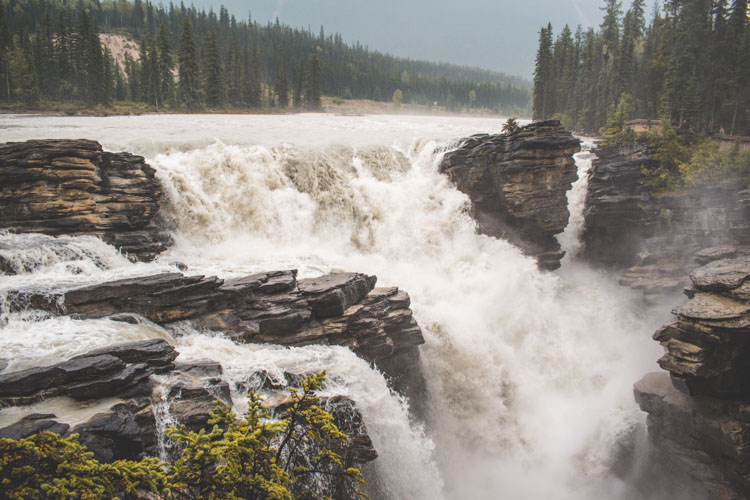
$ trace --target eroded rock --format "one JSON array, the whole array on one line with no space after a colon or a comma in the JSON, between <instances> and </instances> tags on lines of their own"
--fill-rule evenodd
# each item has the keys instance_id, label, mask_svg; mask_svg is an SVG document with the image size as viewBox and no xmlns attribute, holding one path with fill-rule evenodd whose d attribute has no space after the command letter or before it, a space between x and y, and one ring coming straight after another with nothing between
<instances>
[{"instance_id":1,"label":"eroded rock","mask_svg":"<svg viewBox=\"0 0 750 500\"><path fill-rule=\"evenodd\" d=\"M493 135L476 135L466 139L456 150L446 153L440 169L447 174L460 190L470 196L474 216L482 233L492 236L505 238L518 245L528 254L536 257L543 269L557 269L564 254L554 235L562 233L568 223L569 215L566 194L577 177L573 155L580 150L580 141L563 128L558 120L533 123L511 134Z\"/></svg>"},{"instance_id":2,"label":"eroded rock","mask_svg":"<svg viewBox=\"0 0 750 500\"><path fill-rule=\"evenodd\" d=\"M157 229L154 222L162 192L153 168L146 164L144 158L126 153L105 152L98 142L87 140L33 140L20 143L8 143L0 146L0 176L3 180L0 190L0 227L14 232L33 232L51 235L71 235L92 234L117 247L134 259L150 260L166 248L169 238Z\"/></svg>"}]
</instances>

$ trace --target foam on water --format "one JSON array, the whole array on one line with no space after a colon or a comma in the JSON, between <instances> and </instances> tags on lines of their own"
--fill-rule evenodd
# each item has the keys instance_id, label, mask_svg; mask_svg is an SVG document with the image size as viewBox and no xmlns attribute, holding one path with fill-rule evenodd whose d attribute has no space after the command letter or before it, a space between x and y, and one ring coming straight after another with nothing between
<instances>
[{"instance_id":1,"label":"foam on water","mask_svg":"<svg viewBox=\"0 0 750 500\"><path fill-rule=\"evenodd\" d=\"M358 402L380 457L375 463L383 496L391 498L617 498L622 486L608 474L619 439L642 419L632 398L632 383L653 366L659 350L649 335L662 318L646 316L636 301L609 277L568 258L558 273L545 273L509 243L476 234L468 199L437 171L443 152L453 144L449 139L489 130L489 121L396 117L359 119L306 115L298 120L273 117L238 118L238 124L194 117L182 124L177 117L153 120L171 129L165 137L138 139L132 150L148 154L166 192L165 209L177 243L153 267L184 261L192 272L227 277L263 270L297 268L303 277L341 269L378 275L380 285L397 285L411 294L414 313L425 334L421 365L427 384L425 429L410 421L405 403L389 392L382 377L344 348L322 347L294 349L238 345L214 335L192 332L175 339L182 358L210 357L222 362L231 381L247 375L249 369L315 371L326 368L331 378L326 390L346 394ZM585 184L578 184L570 198L574 222L581 219ZM563 237L565 247L574 255L580 224ZM112 138L113 132L87 129L76 134ZM195 121L214 126L210 132L190 128ZM244 136L255 121L261 125L255 136ZM187 137L175 147L176 129ZM122 125L115 120L106 122L116 129Z\"/></svg>"}]
</instances>

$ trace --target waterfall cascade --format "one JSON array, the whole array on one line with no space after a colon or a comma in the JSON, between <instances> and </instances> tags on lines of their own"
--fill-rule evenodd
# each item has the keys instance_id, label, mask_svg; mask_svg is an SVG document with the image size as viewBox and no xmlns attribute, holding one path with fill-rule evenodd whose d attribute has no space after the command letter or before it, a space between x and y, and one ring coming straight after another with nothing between
<instances>
[{"instance_id":1,"label":"waterfall cascade","mask_svg":"<svg viewBox=\"0 0 750 500\"><path fill-rule=\"evenodd\" d=\"M298 269L302 278L335 271L356 271L378 276L378 285L401 287L412 296L412 308L427 341L421 348L421 368L427 384L424 421L412 419L407 402L389 390L381 374L343 347L314 346L297 348L237 344L215 332L198 331L188 326L168 330L144 320L132 325L106 319L82 320L28 312L3 312L0 348L8 370L55 363L96 347L120 341L162 337L175 345L181 362L208 358L221 363L235 400L241 402L247 376L260 369L276 374L328 372L325 395L344 394L357 402L380 458L368 466L376 498L475 498L554 499L616 498L626 487L609 473L624 440L644 420L632 397L632 383L652 367L660 352L649 336L664 316L642 310L635 296L618 287L610 277L577 261L588 153L579 156L579 182L569 194L571 224L560 240L569 254L558 273L545 273L509 242L477 234L467 199L437 170L443 153L456 144L450 139L487 130L491 120L397 117L360 119L305 115L296 124L285 117L238 117L235 124L206 117L216 128L209 133L190 128L198 118L144 117L128 143L118 142L134 125L132 120L5 117L0 122L14 122L14 137L79 135L102 140L107 148L127 146L135 153L146 154L166 192L161 215L176 244L153 263L132 263L100 241L89 237L53 237L0 233L0 255L19 274L3 277L0 293L25 288L53 291L88 283L174 270L177 262L187 265L190 273L227 278L274 269ZM269 125L254 138L250 132L266 120ZM170 132L161 136L152 131L166 123ZM51 128L61 121L81 128ZM360 124L357 135L346 127ZM181 129L189 138L179 141Z\"/></svg>"}]
</instances>

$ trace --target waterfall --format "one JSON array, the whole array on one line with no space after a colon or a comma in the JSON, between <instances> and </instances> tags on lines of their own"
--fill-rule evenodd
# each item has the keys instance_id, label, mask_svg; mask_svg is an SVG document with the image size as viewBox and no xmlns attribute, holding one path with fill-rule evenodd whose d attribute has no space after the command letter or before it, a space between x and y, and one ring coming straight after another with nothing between
<instances>
[{"instance_id":1,"label":"waterfall","mask_svg":"<svg viewBox=\"0 0 750 500\"><path fill-rule=\"evenodd\" d=\"M236 344L216 333L188 331L172 337L182 360L208 358L221 362L238 401L242 399L239 381L254 369L311 373L328 369L327 393L348 395L357 402L380 457L374 463L378 498L509 498L518 499L617 498L623 486L608 473L622 441L643 419L632 398L632 383L653 366L659 352L649 335L660 322L606 274L590 269L573 258L580 233L585 182L571 192L572 227L562 237L570 256L557 273L542 272L511 243L477 234L468 199L437 171L443 154L457 137L488 130L489 121L463 121L453 118L341 118L307 114L296 123L285 117L237 117L237 123L216 122L211 142L177 117L141 118L137 138L151 131L153 138L130 139L133 152L147 154L165 190L162 218L173 234L176 244L153 264L131 264L114 255L82 273L60 271L64 283L143 273L185 263L190 273L231 277L271 269L298 269L301 278L333 271L358 271L378 276L378 286L397 286L410 293L415 316L425 334L421 365L427 384L424 423L412 421L406 402L389 390L382 376L345 348L317 346L291 349ZM123 144L110 129L97 130L82 122L90 137ZM107 330L87 321L88 326L75 334L88 349L93 331ZM157 327L130 325L145 336L172 335ZM132 121L107 121L120 135ZM27 273L30 280L37 273L50 280L47 264ZM18 317L8 323L18 333L25 319ZM166 122L171 132L160 137L155 129ZM262 124L254 136L249 124ZM588 159L579 159L579 176Z\"/></svg>"}]
</instances>

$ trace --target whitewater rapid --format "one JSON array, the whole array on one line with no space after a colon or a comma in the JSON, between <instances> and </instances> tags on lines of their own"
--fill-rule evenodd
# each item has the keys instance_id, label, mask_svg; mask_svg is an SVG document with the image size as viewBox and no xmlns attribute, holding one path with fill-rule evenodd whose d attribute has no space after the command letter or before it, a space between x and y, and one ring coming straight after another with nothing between
<instances>
[{"instance_id":1,"label":"whitewater rapid","mask_svg":"<svg viewBox=\"0 0 750 500\"><path fill-rule=\"evenodd\" d=\"M426 117L339 117L324 115L228 117L172 116L100 118L1 117L0 124L13 140L44 137L85 137L99 140L109 149L146 154L164 188L163 223L172 230L176 244L153 264L132 264L95 238L56 238L0 234L0 253L18 263L21 275L3 278L0 293L20 286L50 289L150 273L186 264L190 273L226 277L277 269L298 269L301 278L333 271L355 271L378 275L378 285L398 286L411 294L413 310L427 341L421 348L421 368L427 383L424 423L411 418L408 403L389 391L382 376L345 348L316 346L296 349L234 344L216 332L168 331L152 323L112 325L110 320L83 321L3 311L0 352L13 353L14 366L54 362L115 341L160 336L174 342L182 360L210 358L223 363L226 381L238 392L238 381L254 370L308 372L328 369L328 394L346 394L357 402L380 457L371 465L378 498L590 499L627 497L626 486L608 473L622 440L644 419L632 399L632 383L653 368L660 351L649 335L662 320L661 312L647 311L610 277L577 261L586 184L584 175L569 194L571 225L560 238L569 255L557 273L540 272L533 261L508 242L476 234L467 199L437 170L443 154L465 135L498 131L501 119ZM584 156L578 160L580 174L591 164ZM46 349L36 350L42 338Z\"/></svg>"}]
</instances>

